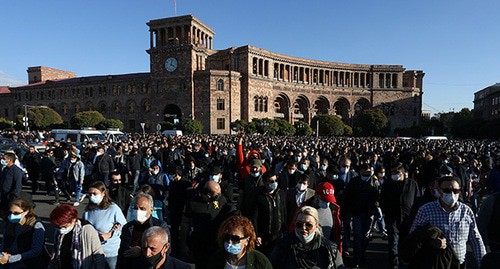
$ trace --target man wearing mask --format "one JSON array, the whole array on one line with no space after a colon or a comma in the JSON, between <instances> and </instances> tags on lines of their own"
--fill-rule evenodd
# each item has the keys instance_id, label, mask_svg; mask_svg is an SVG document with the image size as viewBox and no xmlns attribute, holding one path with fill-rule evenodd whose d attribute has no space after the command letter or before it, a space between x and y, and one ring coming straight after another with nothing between
<instances>
[{"instance_id":1,"label":"man wearing mask","mask_svg":"<svg viewBox=\"0 0 500 269\"><path fill-rule=\"evenodd\" d=\"M141 242L141 256L135 259L131 264L127 264L125 268L150 269L168 269L172 268L181 269L190 269L192 266L169 255L170 246L168 234L162 227L153 226L144 231Z\"/></svg>"},{"instance_id":2,"label":"man wearing mask","mask_svg":"<svg viewBox=\"0 0 500 269\"><path fill-rule=\"evenodd\" d=\"M277 241L286 230L286 215L285 192L278 188L278 180L276 175L273 171L268 171L263 176L264 185L259 187L257 191L257 197L256 206L254 207L255 213L252 215L255 217L251 220L254 226L257 238L256 242L258 250L265 254L270 253L274 247Z\"/></svg>"},{"instance_id":3,"label":"man wearing mask","mask_svg":"<svg viewBox=\"0 0 500 269\"><path fill-rule=\"evenodd\" d=\"M359 175L351 167L351 161L348 157L344 156L340 160L340 170L338 174L338 178L334 180L332 185L334 186L337 193L337 198L339 206L342 208L341 213L341 218L343 225L343 230L342 228L343 236L343 256L350 256L349 248L351 247L351 225L352 217L348 206L346 206L347 202L346 201L347 197L345 194L346 188L351 179L356 177Z\"/></svg>"},{"instance_id":4,"label":"man wearing mask","mask_svg":"<svg viewBox=\"0 0 500 269\"><path fill-rule=\"evenodd\" d=\"M130 180L128 184L133 186L132 192L134 192L138 189L139 185L139 179L141 171L141 168L142 158L137 149L133 148L130 153L127 160L127 170L129 174L129 178Z\"/></svg>"},{"instance_id":5,"label":"man wearing mask","mask_svg":"<svg viewBox=\"0 0 500 269\"><path fill-rule=\"evenodd\" d=\"M104 147L99 146L97 149L96 154L94 158L93 165L94 170L93 173L94 181L102 181L108 188L110 185L110 181L109 176L110 172L114 170L114 163L110 155L106 153Z\"/></svg>"},{"instance_id":6,"label":"man wearing mask","mask_svg":"<svg viewBox=\"0 0 500 269\"><path fill-rule=\"evenodd\" d=\"M286 165L286 169L282 169L284 170L280 173L279 180L279 184L280 188L284 190L293 189L297 183L298 179L301 174L298 170L297 167L297 163L293 160L289 160Z\"/></svg>"},{"instance_id":7,"label":"man wearing mask","mask_svg":"<svg viewBox=\"0 0 500 269\"><path fill-rule=\"evenodd\" d=\"M226 199L229 203L232 203L234 198L233 193L233 185L227 180L223 180L223 173L222 169L218 166L213 166L210 170L208 176L208 178L201 182L202 186L207 180L211 180L216 182L220 184L222 195L224 195Z\"/></svg>"},{"instance_id":8,"label":"man wearing mask","mask_svg":"<svg viewBox=\"0 0 500 269\"><path fill-rule=\"evenodd\" d=\"M2 160L2 163L4 167L0 175L0 217L4 217L5 213L8 209L9 202L18 197L19 197L22 190L22 181L24 177L24 171L16 165L15 166L16 156L14 153L5 153Z\"/></svg>"},{"instance_id":9,"label":"man wearing mask","mask_svg":"<svg viewBox=\"0 0 500 269\"><path fill-rule=\"evenodd\" d=\"M431 245L436 249L445 249L448 247L452 247L460 262L461 268L465 268L465 259L467 251L467 243L470 243L478 268L479 268L482 257L487 253L476 223L474 213L470 207L459 201L461 190L459 183L460 179L450 176L440 178L439 185L440 198L436 201L431 202L424 205L419 209L410 231L413 232L416 228L428 225L436 226L445 234L444 238L438 238L433 241Z\"/></svg>"},{"instance_id":10,"label":"man wearing mask","mask_svg":"<svg viewBox=\"0 0 500 269\"><path fill-rule=\"evenodd\" d=\"M309 187L309 176L302 174L298 180L294 188L291 188L286 191L286 208L287 212L286 215L287 217L286 224L288 228L288 231L293 231L295 227L292 226L295 222L294 218L298 209L311 203L315 195L315 191Z\"/></svg>"},{"instance_id":11,"label":"man wearing mask","mask_svg":"<svg viewBox=\"0 0 500 269\"><path fill-rule=\"evenodd\" d=\"M35 194L38 189L38 180L40 176L40 166L41 156L36 150L34 146L30 146L29 148L29 152L25 153L22 159L22 162L25 166L32 184L31 186L32 194Z\"/></svg>"},{"instance_id":12,"label":"man wearing mask","mask_svg":"<svg viewBox=\"0 0 500 269\"><path fill-rule=\"evenodd\" d=\"M413 205L416 198L420 197L420 193L418 185L414 180L406 177L405 174L406 171L402 165L403 164L395 164L395 166L391 168L391 179L386 180L382 186L382 189L380 199L380 206L385 214L384 218L388 234L389 259L392 264L392 268L399 268L398 245L400 238L404 240L405 237L409 228L407 222Z\"/></svg>"},{"instance_id":13,"label":"man wearing mask","mask_svg":"<svg viewBox=\"0 0 500 269\"><path fill-rule=\"evenodd\" d=\"M123 226L121 236L120 235L121 241L118 253L117 268L129 268L130 260L141 256L141 239L144 232L149 228L154 226L158 226L164 229L169 234L169 229L167 224L165 221L152 217L154 206L153 198L150 194L138 193L134 199L133 216L134 219Z\"/></svg>"},{"instance_id":14,"label":"man wearing mask","mask_svg":"<svg viewBox=\"0 0 500 269\"><path fill-rule=\"evenodd\" d=\"M153 189L155 193L154 199L164 202L168 195L168 187L170 183L170 178L168 174L162 171L162 167L160 161L154 160L151 164L150 172L146 176L145 182L150 185Z\"/></svg>"},{"instance_id":15,"label":"man wearing mask","mask_svg":"<svg viewBox=\"0 0 500 269\"><path fill-rule=\"evenodd\" d=\"M240 197L239 199L241 207L240 209L243 215L251 219L253 218L254 208L256 204L256 197L255 193L259 187L264 185L262 174L262 164L260 159L253 159L249 161L250 169L250 174L246 176L243 180L242 185L240 189Z\"/></svg>"},{"instance_id":16,"label":"man wearing mask","mask_svg":"<svg viewBox=\"0 0 500 269\"><path fill-rule=\"evenodd\" d=\"M186 206L181 227L180 237L181 247L181 253L179 257L186 258L188 252L184 244L187 244L197 269L201 269L205 268L210 257L218 248L216 240L218 229L221 223L230 216L238 212L232 207L222 195L220 186L217 182L210 180L203 185L200 191Z\"/></svg>"},{"instance_id":17,"label":"man wearing mask","mask_svg":"<svg viewBox=\"0 0 500 269\"><path fill-rule=\"evenodd\" d=\"M372 182L372 177L374 173L373 168L370 164L366 163L360 165L360 176L351 179L348 184L345 191L346 203L346 208L352 216L354 239L354 243L353 247L354 253L354 264L357 266L365 262L365 254L368 244L367 232L369 232L371 224L371 218L374 214L376 210L376 202L378 197L378 193ZM350 224L345 222L343 223L344 229ZM343 248L347 251L347 246ZM344 236L348 236L348 234L344 234Z\"/></svg>"},{"instance_id":18,"label":"man wearing mask","mask_svg":"<svg viewBox=\"0 0 500 269\"><path fill-rule=\"evenodd\" d=\"M128 211L131 200L131 193L127 188L122 185L122 180L120 172L116 171L115 171L111 173L111 185L109 191L110 196L117 205L121 208L124 215L126 216Z\"/></svg>"}]
</instances>

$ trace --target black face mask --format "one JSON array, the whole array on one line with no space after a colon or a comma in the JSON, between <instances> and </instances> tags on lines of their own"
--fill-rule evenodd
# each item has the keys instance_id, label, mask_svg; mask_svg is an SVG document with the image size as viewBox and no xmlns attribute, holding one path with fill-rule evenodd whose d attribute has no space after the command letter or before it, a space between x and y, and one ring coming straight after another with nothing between
<instances>
[{"instance_id":1,"label":"black face mask","mask_svg":"<svg viewBox=\"0 0 500 269\"><path fill-rule=\"evenodd\" d=\"M146 262L155 269L156 266L162 259L163 258L162 251L160 251L160 252L150 257L145 257Z\"/></svg>"}]
</instances>

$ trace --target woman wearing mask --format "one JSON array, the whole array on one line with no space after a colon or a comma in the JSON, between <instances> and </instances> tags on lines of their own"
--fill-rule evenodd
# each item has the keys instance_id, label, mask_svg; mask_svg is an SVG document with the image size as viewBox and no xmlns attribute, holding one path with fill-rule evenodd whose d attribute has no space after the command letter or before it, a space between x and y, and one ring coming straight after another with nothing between
<instances>
[{"instance_id":1,"label":"woman wearing mask","mask_svg":"<svg viewBox=\"0 0 500 269\"><path fill-rule=\"evenodd\" d=\"M89 196L90 202L87 206L83 215L83 218L92 224L99 234L108 268L115 269L120 243L121 227L126 224L126 220L119 206L112 202L108 194L108 190L102 181L97 181L89 187Z\"/></svg>"},{"instance_id":2,"label":"woman wearing mask","mask_svg":"<svg viewBox=\"0 0 500 269\"><path fill-rule=\"evenodd\" d=\"M96 269L105 268L106 264L100 240L97 232L89 222L78 219L78 213L75 208L67 204L63 204L56 207L50 214L50 221L57 229L54 242L54 251L49 268L67 268Z\"/></svg>"},{"instance_id":3,"label":"woman wearing mask","mask_svg":"<svg viewBox=\"0 0 500 269\"><path fill-rule=\"evenodd\" d=\"M290 233L278 242L271 254L271 262L274 269L284 268L288 269L299 268L343 268L342 258L337 249L336 245L326 238L322 236L322 232L319 223L318 212L314 207L306 206L299 209L296 217L295 228L294 232Z\"/></svg>"},{"instance_id":4,"label":"woman wearing mask","mask_svg":"<svg viewBox=\"0 0 500 269\"><path fill-rule=\"evenodd\" d=\"M1 268L46 268L49 260L48 254L44 246L45 240L45 229L42 223L38 221L33 209L33 204L25 198L15 198L9 205L9 210L5 227L5 232L2 244L2 254L0 258L0 264L6 267Z\"/></svg>"},{"instance_id":5,"label":"woman wearing mask","mask_svg":"<svg viewBox=\"0 0 500 269\"><path fill-rule=\"evenodd\" d=\"M239 269L261 269L271 269L272 267L270 262L265 255L255 249L256 235L252 224L249 219L243 216L232 216L223 222L219 228L217 240L222 249L216 252L211 258L208 265L208 269L230 268Z\"/></svg>"},{"instance_id":6,"label":"woman wearing mask","mask_svg":"<svg viewBox=\"0 0 500 269\"><path fill-rule=\"evenodd\" d=\"M75 201L74 206L79 206L80 202L82 202L85 197L85 194L82 195L83 191L83 186L85 174L85 167L83 163L80 159L79 155L72 154L69 156L70 160L66 173L67 179L70 185L70 186L74 186L75 196Z\"/></svg>"}]
</instances>

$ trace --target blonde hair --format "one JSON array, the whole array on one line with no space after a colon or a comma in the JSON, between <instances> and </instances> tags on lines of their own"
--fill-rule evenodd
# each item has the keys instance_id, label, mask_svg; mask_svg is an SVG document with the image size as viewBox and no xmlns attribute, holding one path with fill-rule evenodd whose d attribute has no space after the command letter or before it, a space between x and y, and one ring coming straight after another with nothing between
<instances>
[{"instance_id":1,"label":"blonde hair","mask_svg":"<svg viewBox=\"0 0 500 269\"><path fill-rule=\"evenodd\" d=\"M317 209L313 207L309 206L305 206L303 207L302 207L298 210L296 215L296 219L298 219L299 215L303 215L310 216L315 219L316 223L316 224L318 227L317 233L318 232L321 236L322 234L322 230L319 221L319 215Z\"/></svg>"}]
</instances>

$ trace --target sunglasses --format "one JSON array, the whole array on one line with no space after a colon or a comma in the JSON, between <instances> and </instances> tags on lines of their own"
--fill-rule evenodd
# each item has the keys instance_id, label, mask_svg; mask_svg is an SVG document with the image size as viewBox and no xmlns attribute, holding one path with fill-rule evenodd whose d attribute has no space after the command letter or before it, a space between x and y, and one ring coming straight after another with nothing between
<instances>
[{"instance_id":1,"label":"sunglasses","mask_svg":"<svg viewBox=\"0 0 500 269\"><path fill-rule=\"evenodd\" d=\"M223 236L223 241L225 242L229 242L227 243L231 242L237 244L239 244L241 240L247 238L245 237L240 237L236 235L231 235L227 234Z\"/></svg>"},{"instance_id":2,"label":"sunglasses","mask_svg":"<svg viewBox=\"0 0 500 269\"><path fill-rule=\"evenodd\" d=\"M307 230L312 230L314 226L312 223L299 221L297 222L296 223L296 228L300 228L299 229L304 227L305 226Z\"/></svg>"},{"instance_id":3,"label":"sunglasses","mask_svg":"<svg viewBox=\"0 0 500 269\"><path fill-rule=\"evenodd\" d=\"M462 191L461 190L460 188L456 189L450 188L442 188L440 189L444 192L442 193L451 193L458 194Z\"/></svg>"}]
</instances>

